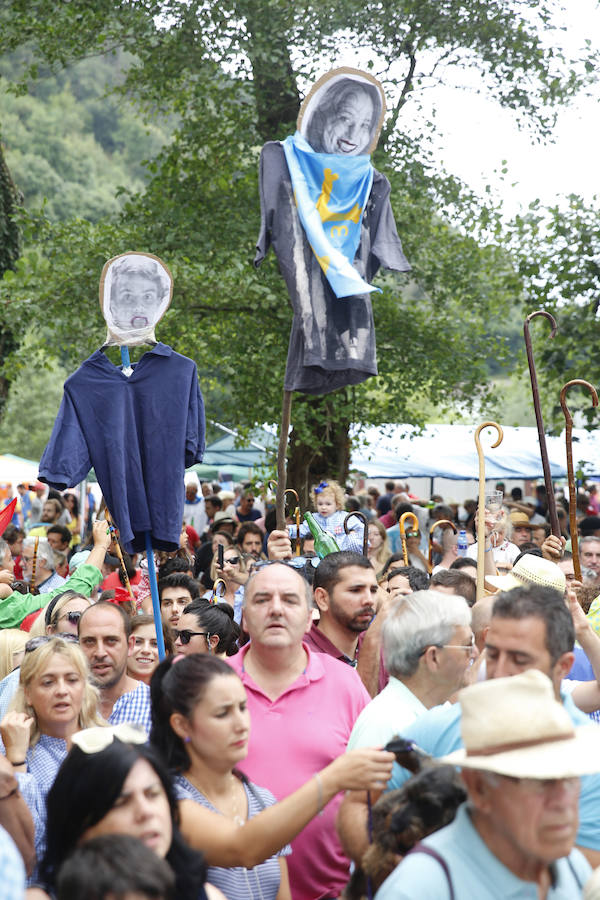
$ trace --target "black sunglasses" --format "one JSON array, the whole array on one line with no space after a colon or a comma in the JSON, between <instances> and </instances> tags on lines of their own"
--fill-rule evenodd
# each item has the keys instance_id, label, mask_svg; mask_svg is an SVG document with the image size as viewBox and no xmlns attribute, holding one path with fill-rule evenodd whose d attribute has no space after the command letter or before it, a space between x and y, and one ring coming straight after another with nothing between
<instances>
[{"instance_id":1,"label":"black sunglasses","mask_svg":"<svg viewBox=\"0 0 600 900\"><path fill-rule=\"evenodd\" d=\"M50 635L41 635L30 639L26 642L24 650L25 653L33 652L40 647L57 638L66 642L79 643L77 636L68 632L66 633L62 633Z\"/></svg>"},{"instance_id":2,"label":"black sunglasses","mask_svg":"<svg viewBox=\"0 0 600 900\"><path fill-rule=\"evenodd\" d=\"M210 633L202 632L193 632L187 629L180 630L176 629L173 629L173 633L176 641L178 638L180 642L183 646L189 644L192 636L206 636L210 641Z\"/></svg>"},{"instance_id":3,"label":"black sunglasses","mask_svg":"<svg viewBox=\"0 0 600 900\"><path fill-rule=\"evenodd\" d=\"M78 624L81 617L82 613L81 611L71 611L57 618L57 622L63 619L67 619L71 624L76 625Z\"/></svg>"}]
</instances>

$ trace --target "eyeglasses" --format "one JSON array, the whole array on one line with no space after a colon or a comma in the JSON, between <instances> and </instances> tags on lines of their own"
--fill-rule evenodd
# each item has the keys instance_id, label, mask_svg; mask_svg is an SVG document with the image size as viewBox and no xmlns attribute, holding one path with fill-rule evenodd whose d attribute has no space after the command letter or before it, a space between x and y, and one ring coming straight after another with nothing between
<instances>
[{"instance_id":1,"label":"eyeglasses","mask_svg":"<svg viewBox=\"0 0 600 900\"><path fill-rule=\"evenodd\" d=\"M178 638L180 642L183 646L189 644L192 636L205 636L210 640L210 633L202 632L193 632L187 629L180 630L176 629L173 629L173 633L176 641Z\"/></svg>"},{"instance_id":2,"label":"eyeglasses","mask_svg":"<svg viewBox=\"0 0 600 900\"><path fill-rule=\"evenodd\" d=\"M130 723L122 723L117 725L105 727L99 726L86 729L75 733L71 739L73 744L77 745L86 754L98 753L105 749L116 740L126 743L135 744L142 744L147 742L147 735L143 727Z\"/></svg>"},{"instance_id":3,"label":"eyeglasses","mask_svg":"<svg viewBox=\"0 0 600 900\"><path fill-rule=\"evenodd\" d=\"M70 624L77 625L81 617L82 613L81 611L70 611L58 617L56 621L58 622L62 619L68 620Z\"/></svg>"},{"instance_id":4,"label":"eyeglasses","mask_svg":"<svg viewBox=\"0 0 600 900\"><path fill-rule=\"evenodd\" d=\"M475 638L472 634L471 641L468 645L435 645L442 648L446 648L467 650L472 651L475 647Z\"/></svg>"},{"instance_id":5,"label":"eyeglasses","mask_svg":"<svg viewBox=\"0 0 600 900\"><path fill-rule=\"evenodd\" d=\"M238 554L238 556L229 557L229 558L223 560L223 564L235 565L239 564L241 558Z\"/></svg>"},{"instance_id":6,"label":"eyeglasses","mask_svg":"<svg viewBox=\"0 0 600 900\"><path fill-rule=\"evenodd\" d=\"M470 644L466 645L451 645L433 644L429 644L422 649L419 656L423 656L427 651L430 646L434 646L441 649L459 649L466 650L472 652L475 648L475 637L476 636L472 635Z\"/></svg>"},{"instance_id":7,"label":"eyeglasses","mask_svg":"<svg viewBox=\"0 0 600 900\"><path fill-rule=\"evenodd\" d=\"M66 642L79 643L77 635L67 632L50 635L41 635L30 639L26 642L24 650L25 653L33 652L40 647L57 638Z\"/></svg>"},{"instance_id":8,"label":"eyeglasses","mask_svg":"<svg viewBox=\"0 0 600 900\"><path fill-rule=\"evenodd\" d=\"M420 532L418 531L410 531L405 533L405 537L406 539L411 538L415 538L420 536Z\"/></svg>"}]
</instances>

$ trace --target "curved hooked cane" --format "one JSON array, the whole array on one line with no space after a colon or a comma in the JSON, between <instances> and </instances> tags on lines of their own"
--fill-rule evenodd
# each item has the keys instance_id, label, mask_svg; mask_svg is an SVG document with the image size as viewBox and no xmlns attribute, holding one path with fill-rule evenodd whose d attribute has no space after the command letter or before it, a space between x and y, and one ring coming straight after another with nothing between
<instances>
[{"instance_id":1,"label":"curved hooked cane","mask_svg":"<svg viewBox=\"0 0 600 900\"><path fill-rule=\"evenodd\" d=\"M573 379L563 386L560 393L560 404L562 408L566 424L565 434L567 462L567 471L569 490L569 517L574 574L577 580L581 582L581 570L579 558L576 511L576 490L574 474L572 451L572 432L573 420L566 403L566 392L572 385L580 385L586 387L592 396L592 407L598 407L598 396L595 388L588 382L582 379Z\"/></svg>"},{"instance_id":2,"label":"curved hooked cane","mask_svg":"<svg viewBox=\"0 0 600 900\"><path fill-rule=\"evenodd\" d=\"M433 534L435 529L443 525L449 525L453 530L454 534L457 534L458 529L454 523L449 520L442 519L434 522L430 528L429 535L428 563L429 569L430 575L433 567Z\"/></svg>"},{"instance_id":3,"label":"curved hooked cane","mask_svg":"<svg viewBox=\"0 0 600 900\"><path fill-rule=\"evenodd\" d=\"M545 433L541 409L537 378L529 329L529 324L532 319L539 316L546 318L552 326L550 338L554 338L557 330L557 322L549 312L542 310L537 310L526 317L523 328L526 351L530 375L534 408L538 433L539 442L548 506L552 534L560 538L561 532L557 514L555 497L547 450Z\"/></svg>"},{"instance_id":4,"label":"curved hooked cane","mask_svg":"<svg viewBox=\"0 0 600 900\"><path fill-rule=\"evenodd\" d=\"M343 524L345 533L348 535L350 534L350 529L348 529L347 524L348 520L354 516L362 520L364 526L363 535L363 550L362 552L364 557L368 557L368 521L366 515L359 511L352 511L345 516Z\"/></svg>"},{"instance_id":5,"label":"curved hooked cane","mask_svg":"<svg viewBox=\"0 0 600 900\"><path fill-rule=\"evenodd\" d=\"M217 602L219 596L217 593L217 588L219 584L223 585L223 594L221 594L221 598L223 596L227 588L226 582L221 578L216 578L213 584L213 591L210 600L211 605Z\"/></svg>"},{"instance_id":6,"label":"curved hooked cane","mask_svg":"<svg viewBox=\"0 0 600 900\"><path fill-rule=\"evenodd\" d=\"M491 445L492 449L497 447L503 441L503 431L500 425L493 421L487 421L478 426L474 436L479 462L479 482L477 524L477 587L476 599L480 600L484 595L485 535L485 458L480 439L480 432L487 427L492 427L497 430L498 436L495 442Z\"/></svg>"},{"instance_id":7,"label":"curved hooked cane","mask_svg":"<svg viewBox=\"0 0 600 900\"><path fill-rule=\"evenodd\" d=\"M417 516L413 512L407 511L401 515L399 522L399 528L402 545L405 566L409 566L409 562L404 524L407 518L411 518L413 521L413 528L418 531L419 529L419 524Z\"/></svg>"}]
</instances>

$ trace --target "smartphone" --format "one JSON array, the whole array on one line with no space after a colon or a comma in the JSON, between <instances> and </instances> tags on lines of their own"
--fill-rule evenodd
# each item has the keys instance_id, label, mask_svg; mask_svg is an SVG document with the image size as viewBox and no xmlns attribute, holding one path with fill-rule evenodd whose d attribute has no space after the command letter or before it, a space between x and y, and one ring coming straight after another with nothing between
<instances>
[{"instance_id":1,"label":"smartphone","mask_svg":"<svg viewBox=\"0 0 600 900\"><path fill-rule=\"evenodd\" d=\"M218 546L218 567L223 570L224 562L224 548L223 544L220 543Z\"/></svg>"}]
</instances>

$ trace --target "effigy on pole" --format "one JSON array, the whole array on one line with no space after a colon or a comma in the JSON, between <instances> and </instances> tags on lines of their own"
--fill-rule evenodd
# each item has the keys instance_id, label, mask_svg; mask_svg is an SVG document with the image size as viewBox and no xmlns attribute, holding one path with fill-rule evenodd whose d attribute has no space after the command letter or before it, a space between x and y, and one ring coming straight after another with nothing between
<instances>
[{"instance_id":1,"label":"effigy on pole","mask_svg":"<svg viewBox=\"0 0 600 900\"><path fill-rule=\"evenodd\" d=\"M550 323L552 327L550 338L554 338L557 330L557 322L549 312L542 310L537 310L527 316L524 322L524 337L532 390L533 401L537 427L542 465L548 505L548 509L552 534L560 538L561 532L556 507L556 503L547 449L545 432L541 409L537 376L533 355L529 326L531 319L540 316L546 318Z\"/></svg>"},{"instance_id":2,"label":"effigy on pole","mask_svg":"<svg viewBox=\"0 0 600 900\"><path fill-rule=\"evenodd\" d=\"M569 489L569 519L573 565L575 578L581 582L581 571L579 555L577 524L577 494L574 471L572 449L572 435L573 419L566 402L566 395L569 388L575 385L580 385L588 389L592 397L592 405L595 409L598 405L598 396L595 388L588 382L582 379L573 379L563 386L560 393L560 404L562 408L566 423L565 432L568 483Z\"/></svg>"},{"instance_id":3,"label":"effigy on pole","mask_svg":"<svg viewBox=\"0 0 600 900\"><path fill-rule=\"evenodd\" d=\"M477 522L477 586L476 599L480 600L484 594L485 538L485 458L480 438L481 431L488 426L496 429L498 436L495 442L491 445L492 449L497 447L503 441L503 431L500 425L493 421L487 421L478 426L474 436L479 462L479 480Z\"/></svg>"}]
</instances>

